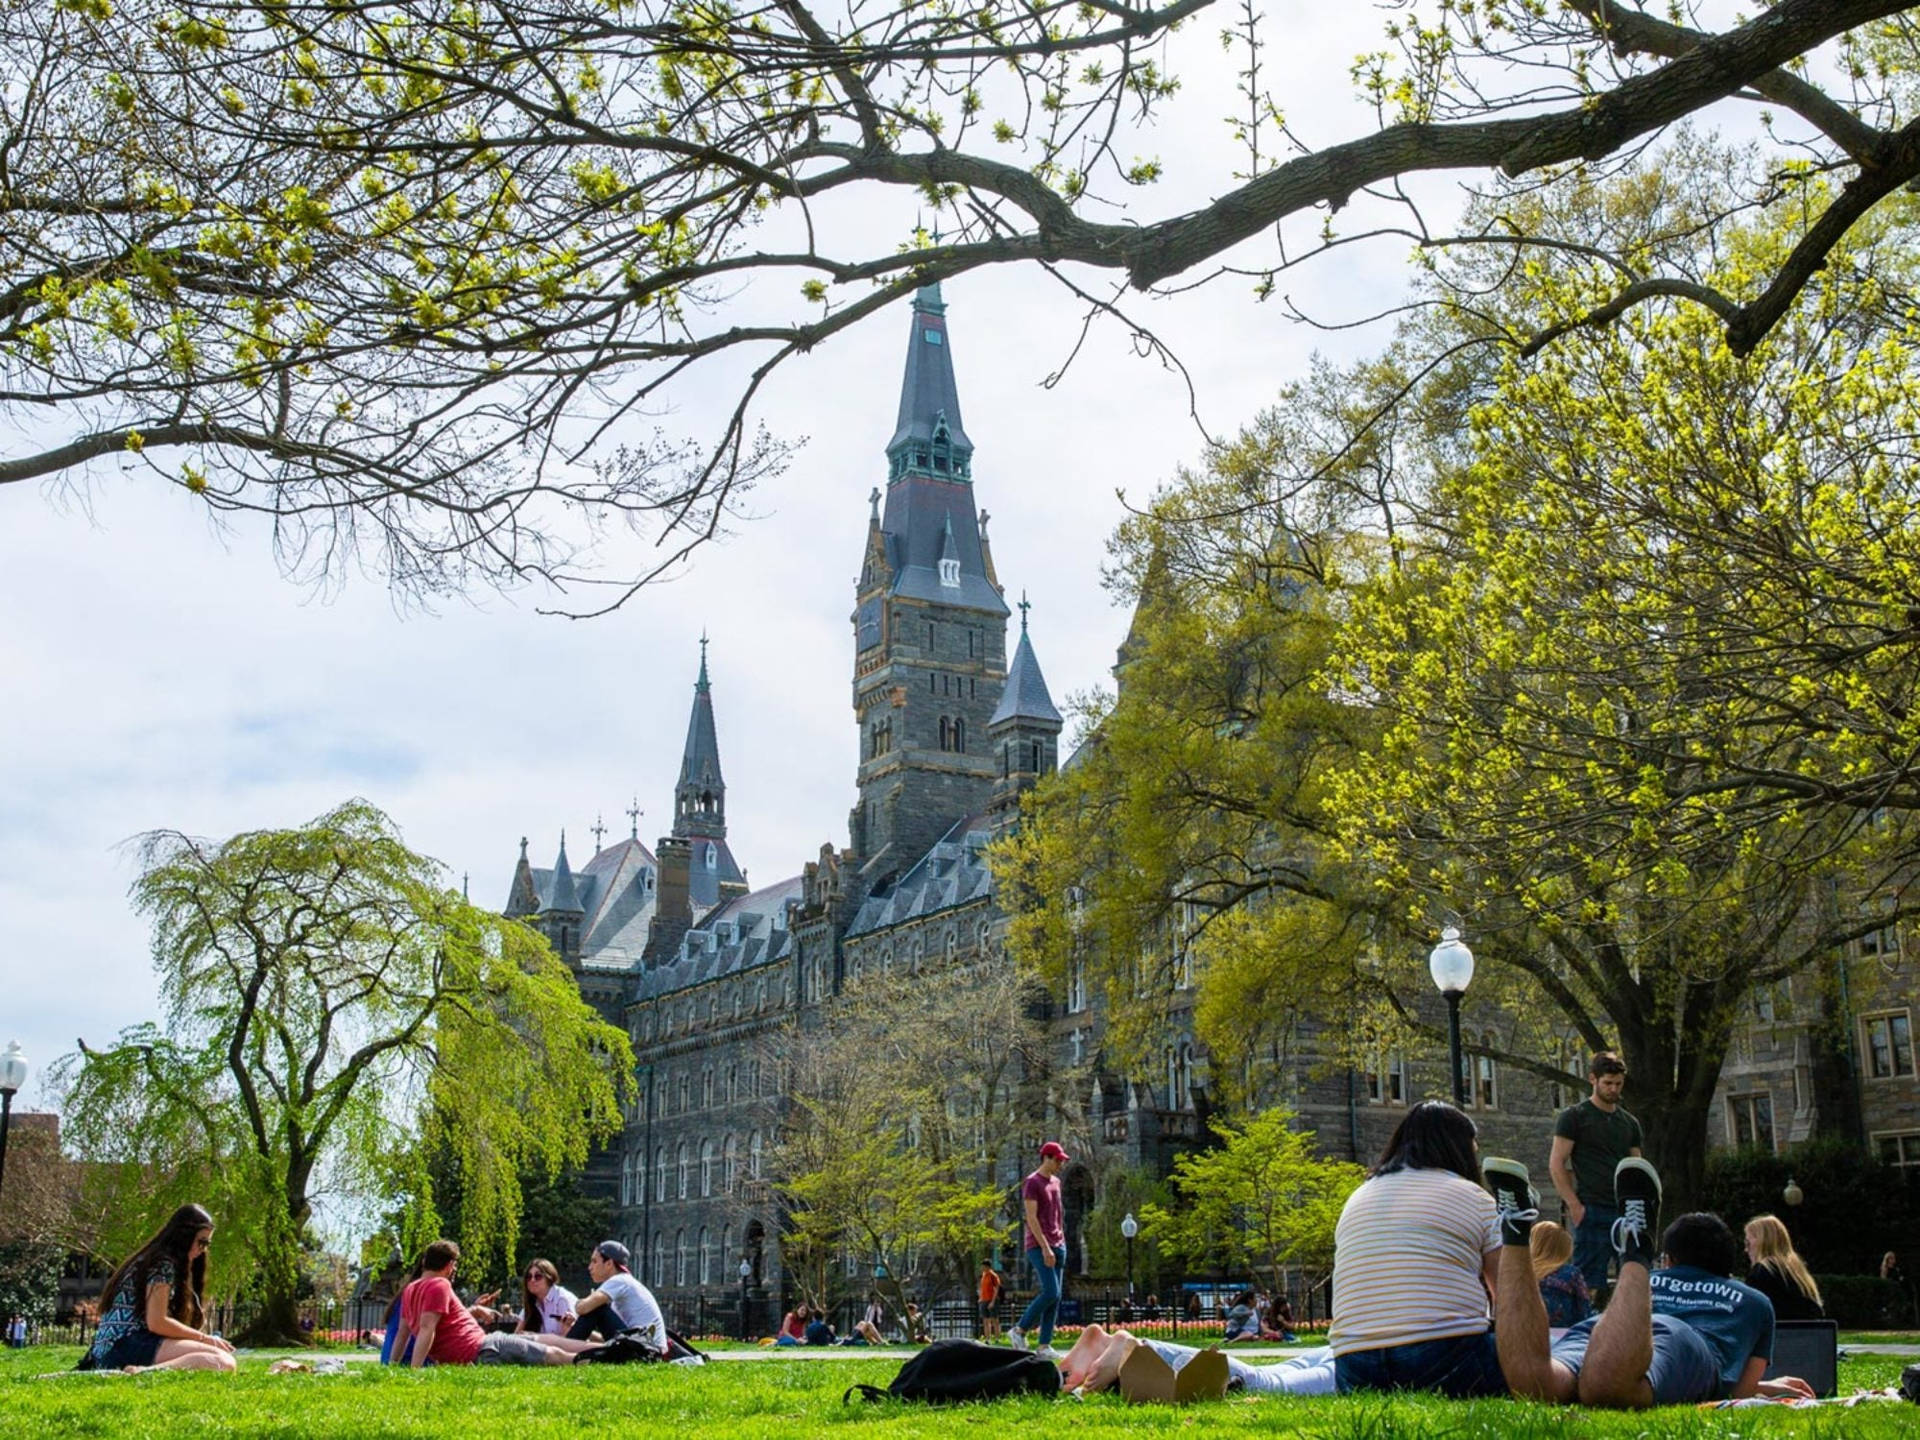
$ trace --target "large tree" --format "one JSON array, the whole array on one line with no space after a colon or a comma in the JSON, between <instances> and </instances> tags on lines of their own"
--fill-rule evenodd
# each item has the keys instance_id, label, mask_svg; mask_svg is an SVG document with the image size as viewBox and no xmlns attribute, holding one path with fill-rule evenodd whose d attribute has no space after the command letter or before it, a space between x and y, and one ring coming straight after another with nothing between
<instances>
[{"instance_id":1,"label":"large tree","mask_svg":"<svg viewBox=\"0 0 1920 1440\"><path fill-rule=\"evenodd\" d=\"M260 1300L259 1336L293 1338L301 1251L323 1196L342 1206L342 1218L400 1194L409 1198L410 1241L435 1226L427 1161L438 1150L457 1158L463 1238L481 1253L514 1251L523 1171L582 1165L592 1143L617 1129L619 1096L631 1080L631 1054L624 1032L597 1019L544 939L528 927L466 904L437 864L410 851L383 813L356 800L296 829L247 832L216 844L168 830L144 836L134 902L154 921L153 951L165 1021L130 1028L108 1049L81 1048L58 1066L69 1136L84 1158L109 1161L126 1194L102 1248L115 1255L145 1236L170 1205L189 1199L209 1205L220 1225L215 1274L224 1294L246 1292Z\"/></svg>"},{"instance_id":2,"label":"large tree","mask_svg":"<svg viewBox=\"0 0 1920 1440\"><path fill-rule=\"evenodd\" d=\"M1082 930L1129 941L1155 913L1186 920L1209 1038L1242 1054L1300 1007L1329 1019L1432 1036L1422 942L1444 919L1464 917L1484 961L1470 1000L1487 1007L1474 1049L1555 1080L1583 1049L1624 1048L1651 1148L1683 1195L1697 1188L1710 1100L1736 1028L1756 989L1818 969L1842 944L1915 910L1911 643L1915 590L1912 256L1896 207L1843 245L1800 309L1744 357L1701 309L1665 300L1600 331L1577 326L1536 363L1476 342L1578 318L1610 281L1607 253L1636 253L1731 288L1766 267L1792 240L1768 221L1708 235L1692 223L1726 157L1684 146L1618 181L1531 201L1530 223L1562 248L1489 286L1472 267L1436 276L1431 314L1388 359L1292 388L1284 405L1122 535L1122 554L1144 594L1118 697L1098 716L1088 760L1036 801L1036 820L1009 856L1039 896L1079 894L1040 906L1015 933L1060 966ZM1116 813L1103 874L1074 865L1074 839ZM1106 966L1123 983L1142 947L1121 943ZM1382 422L1383 396L1415 396Z\"/></svg>"},{"instance_id":3,"label":"large tree","mask_svg":"<svg viewBox=\"0 0 1920 1440\"><path fill-rule=\"evenodd\" d=\"M1428 249L1481 245L1525 253L1540 237L1498 210L1463 228L1421 210L1402 181L1429 171L1516 177L1550 188L1623 156L1688 116L1762 110L1766 138L1710 229L1757 205L1788 218L1780 252L1736 287L1618 253L1611 281L1574 319L1597 322L1658 297L1703 306L1742 354L1772 330L1848 234L1920 174L1920 129L1904 119L1915 69L1913 6L1888 0L1783 0L1747 18L1728 5L1644 6L1599 0L1406 1L1353 73L1378 120L1372 132L1328 141L1262 78L1291 15L1240 7L1214 21L1211 0L1018 0L819 9L797 1L402 0L10 0L0 17L0 402L35 421L0 459L0 486L110 458L151 468L217 510L267 513L289 564L325 570L365 543L400 585L581 574L577 507L658 523L664 566L718 529L731 497L781 461L753 428L755 394L772 369L927 282L1006 263L1047 266L1098 314L1137 291L1245 275L1264 297L1295 264L1373 231ZM1219 153L1155 160L1150 128L1224 28L1238 89ZM637 438L627 426L695 370L721 376L739 402L701 444ZM1145 195L1174 166L1184 196L1157 210ZM893 195L896 225L876 224L860 199ZM1359 199L1345 233L1329 217Z\"/></svg>"}]
</instances>

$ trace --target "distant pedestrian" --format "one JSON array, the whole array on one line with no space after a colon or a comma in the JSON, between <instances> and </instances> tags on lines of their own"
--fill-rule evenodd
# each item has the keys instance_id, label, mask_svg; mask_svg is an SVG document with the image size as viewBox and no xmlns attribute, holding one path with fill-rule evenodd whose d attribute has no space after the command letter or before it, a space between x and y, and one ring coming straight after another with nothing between
<instances>
[{"instance_id":1,"label":"distant pedestrian","mask_svg":"<svg viewBox=\"0 0 1920 1440\"><path fill-rule=\"evenodd\" d=\"M9 1320L7 1330L7 1343L10 1348L21 1349L26 1347L27 1324L24 1316L16 1313Z\"/></svg>"},{"instance_id":2,"label":"distant pedestrian","mask_svg":"<svg viewBox=\"0 0 1920 1440\"><path fill-rule=\"evenodd\" d=\"M1574 1231L1574 1264L1579 1268L1596 1300L1607 1285L1610 1264L1615 1258L1612 1229L1620 1214L1614 1203L1614 1175L1621 1159L1641 1156L1644 1137L1640 1122L1620 1105L1628 1070L1618 1053L1606 1050L1593 1055L1589 1068L1591 1092L1587 1098L1561 1112L1556 1121L1549 1166L1552 1183L1565 1204Z\"/></svg>"},{"instance_id":3,"label":"distant pedestrian","mask_svg":"<svg viewBox=\"0 0 1920 1440\"><path fill-rule=\"evenodd\" d=\"M1007 1337L1015 1349L1026 1349L1029 1332L1037 1332L1037 1353L1051 1359L1056 1357L1050 1343L1058 1314L1066 1254L1059 1175L1069 1161L1068 1153L1058 1142L1048 1141L1041 1147L1039 1167L1025 1179L1022 1189L1023 1226L1026 1258L1036 1274L1037 1293Z\"/></svg>"},{"instance_id":4,"label":"distant pedestrian","mask_svg":"<svg viewBox=\"0 0 1920 1440\"><path fill-rule=\"evenodd\" d=\"M1000 1327L997 1308L1004 1281L989 1259L983 1262L978 1284L978 1297L982 1339L990 1339L999 1337Z\"/></svg>"}]
</instances>

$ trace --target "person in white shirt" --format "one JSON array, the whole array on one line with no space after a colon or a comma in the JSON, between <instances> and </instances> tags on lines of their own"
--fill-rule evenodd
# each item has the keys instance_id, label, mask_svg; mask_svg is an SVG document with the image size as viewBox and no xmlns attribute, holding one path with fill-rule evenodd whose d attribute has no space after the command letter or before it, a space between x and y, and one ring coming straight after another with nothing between
<instances>
[{"instance_id":1,"label":"person in white shirt","mask_svg":"<svg viewBox=\"0 0 1920 1440\"><path fill-rule=\"evenodd\" d=\"M1330 1346L1340 1393L1356 1390L1426 1390L1461 1399L1508 1394L1491 1332L1489 1300L1502 1243L1494 1201L1480 1182L1475 1125L1462 1111L1445 1102L1429 1101L1415 1106L1396 1129L1369 1179L1349 1197L1336 1227Z\"/></svg>"},{"instance_id":2,"label":"person in white shirt","mask_svg":"<svg viewBox=\"0 0 1920 1440\"><path fill-rule=\"evenodd\" d=\"M518 1327L523 1333L565 1335L576 1317L577 1296L560 1283L557 1268L551 1260L535 1259L529 1263L524 1278L523 1306Z\"/></svg>"},{"instance_id":3,"label":"person in white shirt","mask_svg":"<svg viewBox=\"0 0 1920 1440\"><path fill-rule=\"evenodd\" d=\"M630 1252L623 1243L609 1239L596 1246L589 1259L587 1268L596 1288L574 1304L574 1318L565 1335L539 1335L541 1342L575 1353L593 1347L624 1333L636 1332L664 1354L670 1349L664 1316L653 1294L630 1273Z\"/></svg>"}]
</instances>

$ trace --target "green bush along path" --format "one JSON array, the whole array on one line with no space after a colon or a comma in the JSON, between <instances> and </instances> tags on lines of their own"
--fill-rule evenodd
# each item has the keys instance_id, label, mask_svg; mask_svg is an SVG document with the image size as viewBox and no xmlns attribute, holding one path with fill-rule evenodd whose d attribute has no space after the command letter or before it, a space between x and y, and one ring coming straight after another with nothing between
<instances>
[{"instance_id":1,"label":"green bush along path","mask_svg":"<svg viewBox=\"0 0 1920 1440\"><path fill-rule=\"evenodd\" d=\"M1006 1402L941 1411L895 1404L840 1404L842 1389L856 1381L883 1384L897 1369L897 1360L826 1363L804 1360L716 1363L702 1369L618 1367L531 1371L505 1368L403 1372L356 1363L344 1375L268 1375L264 1359L244 1357L238 1376L186 1375L35 1380L35 1374L73 1364L77 1350L0 1351L0 1411L13 1435L151 1440L176 1437L439 1437L468 1434L507 1435L519 1440L587 1434L754 1440L771 1437L926 1435L961 1440L1046 1431L1068 1423L1076 1440L1126 1436L1276 1436L1361 1440L1516 1438L1523 1440L1688 1440L1692 1437L1830 1437L1834 1440L1892 1440L1912 1433L1920 1409L1903 1403L1804 1412L1668 1410L1638 1415L1618 1415L1505 1401L1458 1403L1432 1399L1234 1399L1177 1412L1126 1405L1114 1397ZM1870 1357L1842 1362L1842 1391L1897 1382L1901 1359Z\"/></svg>"}]
</instances>

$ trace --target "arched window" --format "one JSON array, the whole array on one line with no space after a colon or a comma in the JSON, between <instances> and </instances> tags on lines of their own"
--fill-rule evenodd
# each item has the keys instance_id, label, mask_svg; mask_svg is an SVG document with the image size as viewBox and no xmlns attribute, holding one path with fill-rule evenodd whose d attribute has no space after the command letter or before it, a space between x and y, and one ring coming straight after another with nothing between
<instances>
[{"instance_id":1,"label":"arched window","mask_svg":"<svg viewBox=\"0 0 1920 1440\"><path fill-rule=\"evenodd\" d=\"M669 1164L666 1147L662 1145L655 1150L655 1167L656 1171L654 1199L662 1203L668 1198Z\"/></svg>"},{"instance_id":2,"label":"arched window","mask_svg":"<svg viewBox=\"0 0 1920 1440\"><path fill-rule=\"evenodd\" d=\"M690 1094L690 1077L684 1072L677 1077L677 1111L683 1113L689 1108ZM689 1014L689 1024L691 1018Z\"/></svg>"},{"instance_id":3,"label":"arched window","mask_svg":"<svg viewBox=\"0 0 1920 1440\"><path fill-rule=\"evenodd\" d=\"M712 1109L714 1102L714 1072L710 1065L703 1069L701 1085L701 1104L703 1109Z\"/></svg>"},{"instance_id":4,"label":"arched window","mask_svg":"<svg viewBox=\"0 0 1920 1440\"><path fill-rule=\"evenodd\" d=\"M737 1268L735 1261L736 1254L731 1226L723 1227L717 1253L717 1261L719 1268L719 1280L724 1283L735 1280Z\"/></svg>"},{"instance_id":5,"label":"arched window","mask_svg":"<svg viewBox=\"0 0 1920 1440\"><path fill-rule=\"evenodd\" d=\"M689 1261L689 1250L686 1231L682 1229L676 1232L675 1241L676 1262L675 1267L675 1285L684 1286L688 1283Z\"/></svg>"},{"instance_id":6,"label":"arched window","mask_svg":"<svg viewBox=\"0 0 1920 1440\"><path fill-rule=\"evenodd\" d=\"M712 1283L713 1273L713 1250L710 1230L704 1226L699 1231L699 1284L705 1286Z\"/></svg>"},{"instance_id":7,"label":"arched window","mask_svg":"<svg viewBox=\"0 0 1920 1440\"><path fill-rule=\"evenodd\" d=\"M710 872L718 869L718 846L710 843L706 848L705 855L705 866Z\"/></svg>"},{"instance_id":8,"label":"arched window","mask_svg":"<svg viewBox=\"0 0 1920 1440\"><path fill-rule=\"evenodd\" d=\"M762 1156L763 1148L762 1133L756 1129L751 1136L749 1147L749 1172L752 1179L759 1180L762 1174Z\"/></svg>"},{"instance_id":9,"label":"arched window","mask_svg":"<svg viewBox=\"0 0 1920 1440\"><path fill-rule=\"evenodd\" d=\"M689 1196L690 1166L689 1152L685 1142L681 1142L677 1148L678 1181L677 1198L684 1200Z\"/></svg>"},{"instance_id":10,"label":"arched window","mask_svg":"<svg viewBox=\"0 0 1920 1440\"><path fill-rule=\"evenodd\" d=\"M723 1192L730 1196L735 1192L737 1180L737 1150L735 1138L730 1132L725 1138L723 1145Z\"/></svg>"},{"instance_id":11,"label":"arched window","mask_svg":"<svg viewBox=\"0 0 1920 1440\"><path fill-rule=\"evenodd\" d=\"M760 1063L757 1059L749 1062L748 1067L748 1092L750 1097L757 1097L760 1093Z\"/></svg>"},{"instance_id":12,"label":"arched window","mask_svg":"<svg viewBox=\"0 0 1920 1440\"><path fill-rule=\"evenodd\" d=\"M664 1288L669 1282L666 1242L664 1233L655 1235L653 1242L651 1273L651 1285Z\"/></svg>"},{"instance_id":13,"label":"arched window","mask_svg":"<svg viewBox=\"0 0 1920 1440\"><path fill-rule=\"evenodd\" d=\"M953 722L953 750L957 753L964 753L966 749L966 730L964 718L957 717Z\"/></svg>"},{"instance_id":14,"label":"arched window","mask_svg":"<svg viewBox=\"0 0 1920 1440\"><path fill-rule=\"evenodd\" d=\"M700 1159L700 1193L702 1197L711 1197L713 1188L714 1152L712 1141L702 1141Z\"/></svg>"},{"instance_id":15,"label":"arched window","mask_svg":"<svg viewBox=\"0 0 1920 1440\"><path fill-rule=\"evenodd\" d=\"M1473 1099L1478 1108L1489 1109L1496 1108L1498 1101L1498 1090L1496 1064L1491 1056L1484 1054L1474 1058L1473 1064L1474 1074ZM1490 1031L1483 1035L1482 1042L1489 1050L1495 1045L1495 1033Z\"/></svg>"},{"instance_id":16,"label":"arched window","mask_svg":"<svg viewBox=\"0 0 1920 1440\"><path fill-rule=\"evenodd\" d=\"M943 753L951 750L951 732L950 723L947 717L941 716L938 723L939 741L939 748Z\"/></svg>"},{"instance_id":17,"label":"arched window","mask_svg":"<svg viewBox=\"0 0 1920 1440\"><path fill-rule=\"evenodd\" d=\"M629 1155L623 1160L621 1190L621 1203L624 1208L634 1204L634 1157Z\"/></svg>"},{"instance_id":18,"label":"arched window","mask_svg":"<svg viewBox=\"0 0 1920 1440\"><path fill-rule=\"evenodd\" d=\"M1031 768L1033 772L1040 773L1043 769L1043 743L1039 741L1033 741L1031 747Z\"/></svg>"}]
</instances>

